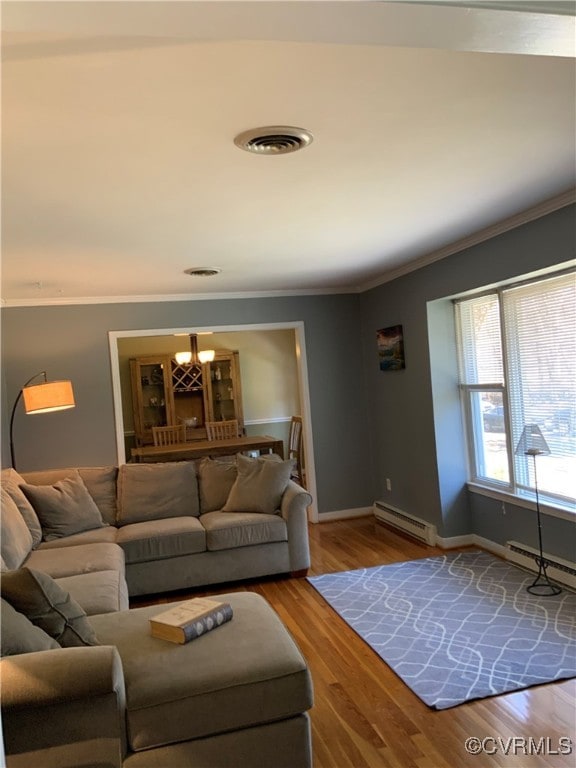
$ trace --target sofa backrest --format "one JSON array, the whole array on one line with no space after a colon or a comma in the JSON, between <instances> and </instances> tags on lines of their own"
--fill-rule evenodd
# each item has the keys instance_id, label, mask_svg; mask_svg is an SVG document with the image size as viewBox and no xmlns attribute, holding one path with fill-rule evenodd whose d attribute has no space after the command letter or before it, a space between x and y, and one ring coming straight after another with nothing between
<instances>
[{"instance_id":1,"label":"sofa backrest","mask_svg":"<svg viewBox=\"0 0 576 768\"><path fill-rule=\"evenodd\" d=\"M199 516L200 510L196 466L194 461L147 463L137 464L124 464L118 470L118 507L116 525L121 526L133 523L182 516Z\"/></svg>"},{"instance_id":2,"label":"sofa backrest","mask_svg":"<svg viewBox=\"0 0 576 768\"><path fill-rule=\"evenodd\" d=\"M201 510L198 483L198 461L126 464L121 466L62 468L25 472L20 475L12 470L2 470L16 475L17 481L38 486L50 486L64 479L72 478L78 472L99 510L105 523L118 526L155 519L185 515L197 516L206 509Z\"/></svg>"},{"instance_id":3,"label":"sofa backrest","mask_svg":"<svg viewBox=\"0 0 576 768\"><path fill-rule=\"evenodd\" d=\"M27 558L33 547L32 535L13 498L3 486L0 490L0 544L1 566L2 570L9 570L18 569Z\"/></svg>"},{"instance_id":4,"label":"sofa backrest","mask_svg":"<svg viewBox=\"0 0 576 768\"><path fill-rule=\"evenodd\" d=\"M118 468L114 466L104 467L87 467L52 469L22 473L22 477L26 483L34 485L52 485L61 480L74 477L75 473L79 473L88 491L94 500L102 516L104 522L112 525L116 525L117 513L117 482Z\"/></svg>"}]
</instances>

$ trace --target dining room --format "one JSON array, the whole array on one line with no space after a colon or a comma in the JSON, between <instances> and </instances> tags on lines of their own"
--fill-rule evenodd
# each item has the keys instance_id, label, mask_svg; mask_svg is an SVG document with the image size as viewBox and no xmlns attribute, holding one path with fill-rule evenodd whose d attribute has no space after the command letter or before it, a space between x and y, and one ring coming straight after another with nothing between
<instances>
[{"instance_id":1,"label":"dining room","mask_svg":"<svg viewBox=\"0 0 576 768\"><path fill-rule=\"evenodd\" d=\"M155 330L136 335L119 333L110 343L116 403L118 444L119 461L146 461L180 460L208 455L215 456L238 452L287 454L291 416L302 413L300 350L297 330L290 327L232 331L176 329L172 331ZM237 420L237 432L226 441L209 439L207 424ZM170 445L155 444L153 428L169 428L177 434Z\"/></svg>"}]
</instances>

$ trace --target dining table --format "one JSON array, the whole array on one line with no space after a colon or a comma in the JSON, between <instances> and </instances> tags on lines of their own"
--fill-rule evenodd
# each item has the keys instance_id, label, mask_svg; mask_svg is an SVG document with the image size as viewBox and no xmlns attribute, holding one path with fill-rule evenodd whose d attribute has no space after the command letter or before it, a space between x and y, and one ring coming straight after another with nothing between
<instances>
[{"instance_id":1,"label":"dining table","mask_svg":"<svg viewBox=\"0 0 576 768\"><path fill-rule=\"evenodd\" d=\"M280 458L284 458L284 444L282 439L265 435L254 435L218 440L195 440L163 446L147 445L131 449L132 462L141 463L184 460L231 455L253 451L277 454Z\"/></svg>"}]
</instances>

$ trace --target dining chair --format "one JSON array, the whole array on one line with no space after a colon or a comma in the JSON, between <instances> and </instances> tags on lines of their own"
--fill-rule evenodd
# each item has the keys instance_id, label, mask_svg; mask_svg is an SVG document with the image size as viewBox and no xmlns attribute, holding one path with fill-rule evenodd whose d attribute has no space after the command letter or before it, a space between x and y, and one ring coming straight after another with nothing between
<instances>
[{"instance_id":1,"label":"dining chair","mask_svg":"<svg viewBox=\"0 0 576 768\"><path fill-rule=\"evenodd\" d=\"M184 425L174 426L152 427L152 432L154 444L156 447L173 445L186 442L186 429Z\"/></svg>"},{"instance_id":2,"label":"dining chair","mask_svg":"<svg viewBox=\"0 0 576 768\"><path fill-rule=\"evenodd\" d=\"M226 420L214 422L208 421L205 424L207 432L208 440L212 441L229 439L230 438L235 438L239 436L238 420Z\"/></svg>"},{"instance_id":3,"label":"dining chair","mask_svg":"<svg viewBox=\"0 0 576 768\"><path fill-rule=\"evenodd\" d=\"M290 426L288 445L288 459L295 459L295 466L290 478L296 482L304 488L306 488L305 470L303 459L303 441L302 416L292 416Z\"/></svg>"}]
</instances>

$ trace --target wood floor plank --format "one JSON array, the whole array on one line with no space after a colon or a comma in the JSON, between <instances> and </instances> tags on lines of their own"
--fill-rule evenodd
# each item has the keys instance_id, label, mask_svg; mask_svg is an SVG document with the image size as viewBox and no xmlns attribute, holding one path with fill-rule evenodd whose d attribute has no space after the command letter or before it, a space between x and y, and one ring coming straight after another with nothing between
<instances>
[{"instance_id":1,"label":"wood floor plank","mask_svg":"<svg viewBox=\"0 0 576 768\"><path fill-rule=\"evenodd\" d=\"M272 577L238 584L174 593L157 598L139 598L131 601L132 606L174 601L201 595L246 590L258 592L270 602L294 637L308 662L314 682L315 700L311 713L314 768L573 768L576 764L576 680L559 682L468 703L447 710L437 711L428 708L377 655L329 606L305 578ZM310 525L311 565L310 576L446 554L444 549L426 546L367 517ZM559 751L559 738L572 739L572 752L568 754L527 754L511 748L513 737L537 740L549 738L548 751ZM478 755L467 753L465 743L469 736L487 740L488 751Z\"/></svg>"}]
</instances>

